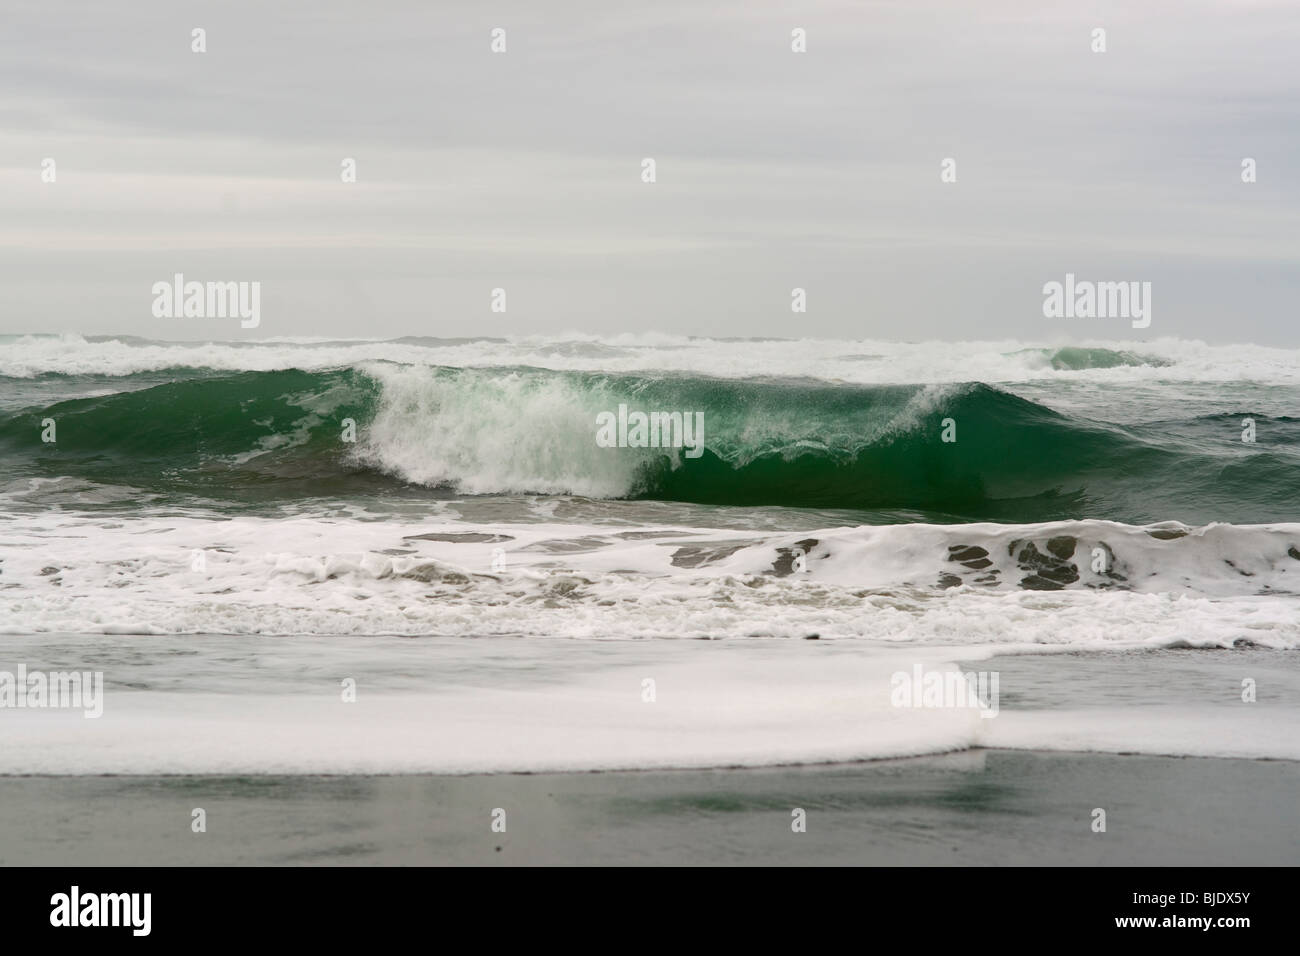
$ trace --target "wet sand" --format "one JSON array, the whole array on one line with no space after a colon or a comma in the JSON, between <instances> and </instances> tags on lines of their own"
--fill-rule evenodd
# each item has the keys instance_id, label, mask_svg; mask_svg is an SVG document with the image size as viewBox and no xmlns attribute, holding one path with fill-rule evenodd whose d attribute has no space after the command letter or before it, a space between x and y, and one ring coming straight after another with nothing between
<instances>
[{"instance_id":1,"label":"wet sand","mask_svg":"<svg viewBox=\"0 0 1300 956\"><path fill-rule=\"evenodd\" d=\"M112 776L0 777L0 865L775 865L1297 865L1300 853L1295 795L1300 789L1300 764L1290 761L1132 756L992 750L844 765L758 769L453 776ZM206 810L206 834L191 830L193 808ZM792 810L806 811L807 832L792 833ZM1106 833L1092 832L1093 808L1106 810ZM506 833L492 832L495 808L505 810Z\"/></svg>"}]
</instances>

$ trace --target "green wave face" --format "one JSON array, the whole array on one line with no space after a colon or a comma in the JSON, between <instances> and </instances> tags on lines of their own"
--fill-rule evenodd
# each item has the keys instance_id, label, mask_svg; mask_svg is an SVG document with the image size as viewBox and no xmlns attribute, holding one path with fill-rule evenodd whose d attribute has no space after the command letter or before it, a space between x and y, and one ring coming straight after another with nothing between
<instances>
[{"instance_id":1,"label":"green wave face","mask_svg":"<svg viewBox=\"0 0 1300 956\"><path fill-rule=\"evenodd\" d=\"M1147 366L1154 367L1164 367L1168 365L1167 361L1155 357L1139 355L1128 351L1099 348L1063 347L1049 352L1047 356L1053 369L1062 370L1081 370Z\"/></svg>"},{"instance_id":2,"label":"green wave face","mask_svg":"<svg viewBox=\"0 0 1300 956\"><path fill-rule=\"evenodd\" d=\"M1136 523L1165 519L1259 523L1294 520L1300 481L1300 421L1256 416L1269 443L1251 446L1230 440L1241 416L1213 416L1128 428L1070 417L990 386L841 386L801 380L739 381L687 377L606 375L519 369L459 369L377 365L315 373L292 371L194 374L188 379L158 383L157 376L117 379L119 392L0 412L0 451L16 477L74 477L171 496L257 502L348 495L443 497L453 494L553 493L658 499L735 506L773 505L899 512L904 520L1036 521L1092 517ZM678 449L599 447L596 417L623 404L631 411L703 413L703 454L693 459ZM58 441L42 443L42 420L53 418ZM344 441L346 419L356 422L356 443Z\"/></svg>"},{"instance_id":3,"label":"green wave face","mask_svg":"<svg viewBox=\"0 0 1300 956\"><path fill-rule=\"evenodd\" d=\"M219 498L266 497L329 493L351 470L345 465L336 422L349 416L363 421L373 401L374 384L349 370L325 374L294 371L248 372L223 376L199 376L105 396L67 400L41 408L9 413L0 418L0 448L31 475L76 477L155 492L190 493ZM43 420L54 420L56 442L42 442Z\"/></svg>"}]
</instances>

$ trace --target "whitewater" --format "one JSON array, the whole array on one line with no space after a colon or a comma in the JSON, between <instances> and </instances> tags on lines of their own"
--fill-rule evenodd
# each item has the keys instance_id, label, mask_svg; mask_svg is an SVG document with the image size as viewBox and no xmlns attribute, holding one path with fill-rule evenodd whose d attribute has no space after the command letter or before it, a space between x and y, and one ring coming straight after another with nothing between
<instances>
[{"instance_id":1,"label":"whitewater","mask_svg":"<svg viewBox=\"0 0 1300 956\"><path fill-rule=\"evenodd\" d=\"M573 332L553 336L459 337L410 336L389 340L284 337L247 341L160 341L131 336L62 334L0 335L0 375L21 378L45 374L118 376L185 367L228 371L319 370L370 361L473 367L524 365L561 370L594 370L629 373L669 369L726 377L811 377L867 384L979 381L989 383L1084 378L1105 382L1220 382L1251 381L1300 384L1300 350L1242 344L1224 345L1159 337L1145 342L1088 340L1052 345L1011 340L902 342L881 340L797 339L715 339L655 333L607 335Z\"/></svg>"}]
</instances>

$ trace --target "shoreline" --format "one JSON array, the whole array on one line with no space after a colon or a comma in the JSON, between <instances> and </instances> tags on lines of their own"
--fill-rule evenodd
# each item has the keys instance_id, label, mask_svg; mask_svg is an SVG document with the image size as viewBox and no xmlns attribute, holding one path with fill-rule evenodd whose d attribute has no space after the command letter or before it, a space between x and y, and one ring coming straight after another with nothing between
<instances>
[{"instance_id":1,"label":"shoreline","mask_svg":"<svg viewBox=\"0 0 1300 956\"><path fill-rule=\"evenodd\" d=\"M586 865L801 865L1294 865L1300 862L1300 830L1294 826L1294 794L1300 783L1300 762L1272 759L1149 756L991 749L853 763L711 770L582 771L558 773L347 775L0 776L0 865ZM206 833L191 832L194 809L205 810ZM1092 832L1095 809L1106 810L1106 833ZM794 810L805 811L806 832L792 832ZM506 833L492 831L495 810L505 810Z\"/></svg>"}]
</instances>

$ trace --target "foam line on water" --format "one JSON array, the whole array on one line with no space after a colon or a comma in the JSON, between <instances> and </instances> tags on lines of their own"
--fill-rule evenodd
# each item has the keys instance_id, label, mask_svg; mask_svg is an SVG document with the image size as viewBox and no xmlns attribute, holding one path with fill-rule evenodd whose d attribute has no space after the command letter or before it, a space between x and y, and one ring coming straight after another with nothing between
<instances>
[{"instance_id":1,"label":"foam line on water","mask_svg":"<svg viewBox=\"0 0 1300 956\"><path fill-rule=\"evenodd\" d=\"M15 516L0 529L3 617L0 628L12 633L533 634L589 639L632 637L807 637L922 643L1034 643L1083 647L1134 645L1231 646L1238 641L1277 647L1300 647L1300 560L1294 557L1300 526L1133 527L1097 521L1016 525L900 525L776 533L576 524L506 525L315 518L133 518L44 514ZM1097 572L1090 563L1096 550L1109 556L1108 572Z\"/></svg>"}]
</instances>

